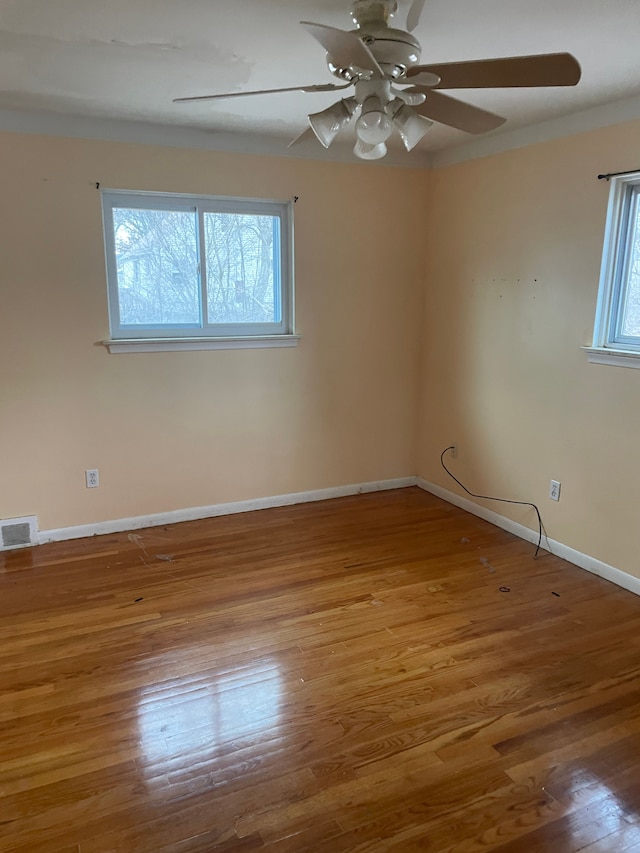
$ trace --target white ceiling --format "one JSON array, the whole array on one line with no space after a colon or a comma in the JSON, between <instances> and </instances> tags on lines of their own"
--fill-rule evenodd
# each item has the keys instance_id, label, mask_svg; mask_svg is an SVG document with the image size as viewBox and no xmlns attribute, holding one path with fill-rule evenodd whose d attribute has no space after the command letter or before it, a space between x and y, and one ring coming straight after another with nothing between
<instances>
[{"instance_id":1,"label":"white ceiling","mask_svg":"<svg viewBox=\"0 0 640 853\"><path fill-rule=\"evenodd\" d=\"M306 113L320 110L337 99L337 94L281 94L196 104L172 104L175 97L336 81L327 72L322 48L298 24L302 19L351 30L347 0L15 0L0 0L0 110L124 120L193 129L230 139L251 139L255 151L262 143L274 152L306 128ZM583 78L577 87L564 89L476 90L451 94L505 116L508 121L495 135L606 104L640 96L640 0L427 0L421 22L415 33L422 45L422 63L430 63L559 51L573 52L583 67ZM468 135L436 124L410 158L418 158L458 146L470 139ZM410 0L400 0L395 26L403 28ZM325 150L311 141L312 155L325 156Z\"/></svg>"}]
</instances>

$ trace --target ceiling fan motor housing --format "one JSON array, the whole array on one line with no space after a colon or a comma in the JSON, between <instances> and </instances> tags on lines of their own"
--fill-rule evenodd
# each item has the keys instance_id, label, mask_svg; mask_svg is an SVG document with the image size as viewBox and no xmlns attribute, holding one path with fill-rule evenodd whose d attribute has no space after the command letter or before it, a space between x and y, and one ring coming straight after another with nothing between
<instances>
[{"instance_id":1,"label":"ceiling fan motor housing","mask_svg":"<svg viewBox=\"0 0 640 853\"><path fill-rule=\"evenodd\" d=\"M375 58L385 75L392 79L397 79L405 76L408 70L419 63L421 55L421 47L419 42L410 34L404 31L388 27L383 23L378 22L368 26L364 29L353 30L366 45ZM330 73L342 79L351 80L360 76L359 69L355 68L347 69L339 66L330 54L327 54L327 63Z\"/></svg>"},{"instance_id":2,"label":"ceiling fan motor housing","mask_svg":"<svg viewBox=\"0 0 640 853\"><path fill-rule=\"evenodd\" d=\"M360 37L369 49L386 75L394 79L404 76L408 70L419 63L421 55L421 45L410 33L382 25L370 25L364 32L359 31Z\"/></svg>"},{"instance_id":3,"label":"ceiling fan motor housing","mask_svg":"<svg viewBox=\"0 0 640 853\"><path fill-rule=\"evenodd\" d=\"M388 26L389 19L394 15L398 7L397 0L352 0L351 15L358 28L355 32L367 46L376 59L386 76L396 79L405 75L408 69L419 63L421 52L420 42L408 32ZM330 66L332 73L336 73Z\"/></svg>"}]
</instances>

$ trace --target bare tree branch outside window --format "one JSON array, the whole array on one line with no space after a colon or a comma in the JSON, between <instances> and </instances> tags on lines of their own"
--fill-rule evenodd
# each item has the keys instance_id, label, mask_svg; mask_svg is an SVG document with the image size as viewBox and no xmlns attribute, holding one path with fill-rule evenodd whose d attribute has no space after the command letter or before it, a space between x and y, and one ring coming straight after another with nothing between
<instances>
[{"instance_id":1,"label":"bare tree branch outside window","mask_svg":"<svg viewBox=\"0 0 640 853\"><path fill-rule=\"evenodd\" d=\"M207 269L207 295L209 322L216 323L270 322L278 319L275 315L274 282L274 228L278 222L275 217L218 213L204 213Z\"/></svg>"},{"instance_id":2,"label":"bare tree branch outside window","mask_svg":"<svg viewBox=\"0 0 640 853\"><path fill-rule=\"evenodd\" d=\"M630 219L632 231L629 236L632 248L630 253L626 299L622 328L622 333L626 336L640 336L640 195L635 194L633 207Z\"/></svg>"},{"instance_id":3,"label":"bare tree branch outside window","mask_svg":"<svg viewBox=\"0 0 640 853\"><path fill-rule=\"evenodd\" d=\"M113 216L120 316L122 325L200 325L202 313L198 251L198 219L196 211L179 211L124 208L113 208ZM279 321L274 276L275 254L279 241L277 217L258 215L204 212L207 309L209 323L266 323Z\"/></svg>"}]
</instances>

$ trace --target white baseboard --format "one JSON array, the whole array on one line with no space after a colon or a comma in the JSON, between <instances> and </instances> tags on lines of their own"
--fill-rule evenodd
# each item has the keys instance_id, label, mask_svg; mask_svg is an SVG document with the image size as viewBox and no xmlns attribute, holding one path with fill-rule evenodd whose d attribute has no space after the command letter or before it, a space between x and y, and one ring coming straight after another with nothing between
<instances>
[{"instance_id":1,"label":"white baseboard","mask_svg":"<svg viewBox=\"0 0 640 853\"><path fill-rule=\"evenodd\" d=\"M197 507L56 529L38 531L36 540L38 544L82 538L226 515L368 493L417 486L426 491L529 542L537 544L539 532L505 517L470 500L419 477L407 477L349 485L201 507ZM640 579L553 539L545 537L543 541L555 555L640 596Z\"/></svg>"},{"instance_id":2,"label":"white baseboard","mask_svg":"<svg viewBox=\"0 0 640 853\"><path fill-rule=\"evenodd\" d=\"M37 544L82 538L201 519L206 518L310 502L320 501L359 494L398 489L416 485L417 477L407 477L342 486L215 505L191 508L63 528L38 531Z\"/></svg>"},{"instance_id":3,"label":"white baseboard","mask_svg":"<svg viewBox=\"0 0 640 853\"><path fill-rule=\"evenodd\" d=\"M459 495L418 477L416 484L422 489L529 542L537 544L539 533ZM553 539L543 538L543 545L547 544L553 554L640 596L640 579Z\"/></svg>"}]
</instances>

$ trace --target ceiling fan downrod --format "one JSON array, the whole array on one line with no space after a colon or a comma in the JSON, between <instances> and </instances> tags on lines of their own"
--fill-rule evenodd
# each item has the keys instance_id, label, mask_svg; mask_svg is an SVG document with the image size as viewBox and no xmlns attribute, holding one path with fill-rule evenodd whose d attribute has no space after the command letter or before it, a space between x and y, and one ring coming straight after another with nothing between
<instances>
[{"instance_id":1,"label":"ceiling fan downrod","mask_svg":"<svg viewBox=\"0 0 640 853\"><path fill-rule=\"evenodd\" d=\"M352 19L357 27L364 29L369 24L387 24L389 19L396 13L398 5L397 0L353 0L350 11Z\"/></svg>"}]
</instances>

